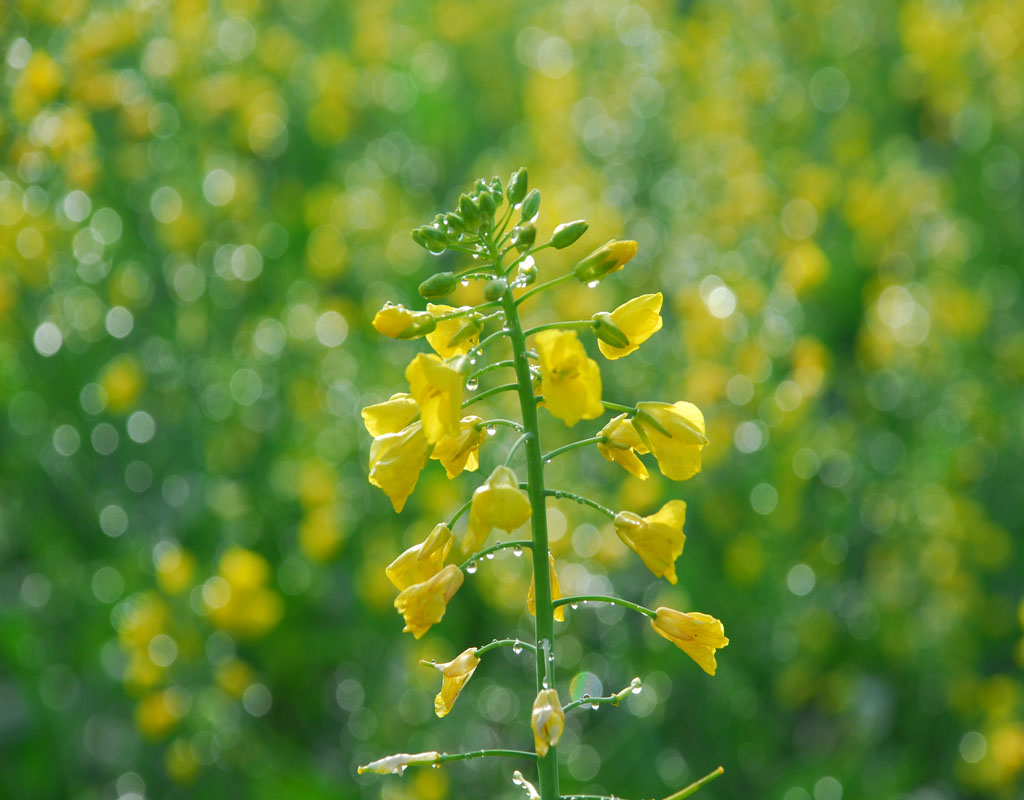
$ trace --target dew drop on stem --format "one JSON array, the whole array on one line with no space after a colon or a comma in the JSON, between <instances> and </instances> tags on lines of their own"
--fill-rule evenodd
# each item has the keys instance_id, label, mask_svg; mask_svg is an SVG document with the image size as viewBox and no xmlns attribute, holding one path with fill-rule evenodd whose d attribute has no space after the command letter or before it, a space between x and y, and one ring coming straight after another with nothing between
<instances>
[{"instance_id":1,"label":"dew drop on stem","mask_svg":"<svg viewBox=\"0 0 1024 800\"><path fill-rule=\"evenodd\" d=\"M473 378L466 381L466 389L469 391L475 391L478 387L479 383L477 379Z\"/></svg>"},{"instance_id":2,"label":"dew drop on stem","mask_svg":"<svg viewBox=\"0 0 1024 800\"><path fill-rule=\"evenodd\" d=\"M513 555L518 558L522 556L523 552L523 548L519 545L513 546Z\"/></svg>"},{"instance_id":3,"label":"dew drop on stem","mask_svg":"<svg viewBox=\"0 0 1024 800\"><path fill-rule=\"evenodd\" d=\"M468 562L466 569L467 574L474 574L478 571L478 566L475 560Z\"/></svg>"}]
</instances>

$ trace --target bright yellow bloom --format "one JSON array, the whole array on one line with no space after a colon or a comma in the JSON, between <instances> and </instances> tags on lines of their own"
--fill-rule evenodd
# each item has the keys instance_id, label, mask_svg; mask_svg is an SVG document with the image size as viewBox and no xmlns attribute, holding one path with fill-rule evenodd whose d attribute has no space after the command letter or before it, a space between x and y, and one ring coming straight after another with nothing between
<instances>
[{"instance_id":1,"label":"bright yellow bloom","mask_svg":"<svg viewBox=\"0 0 1024 800\"><path fill-rule=\"evenodd\" d=\"M421 638L432 626L443 618L448 603L463 583L463 572L455 564L449 564L426 581L412 585L402 590L394 602L395 607L405 619L404 632L411 632L417 640Z\"/></svg>"},{"instance_id":2,"label":"bright yellow bloom","mask_svg":"<svg viewBox=\"0 0 1024 800\"><path fill-rule=\"evenodd\" d=\"M610 313L611 320L628 339L630 343L625 347L615 347L600 339L597 344L601 352L606 358L613 360L626 356L635 351L645 341L662 328L662 319L660 315L663 299L661 292L654 294L647 294L631 299Z\"/></svg>"},{"instance_id":3,"label":"bright yellow bloom","mask_svg":"<svg viewBox=\"0 0 1024 800\"><path fill-rule=\"evenodd\" d=\"M649 451L626 414L621 414L608 422L599 434L606 440L598 443L598 450L604 458L621 466L628 472L642 480L646 480L649 476L647 468L638 457L637 453L648 453Z\"/></svg>"},{"instance_id":4,"label":"bright yellow bloom","mask_svg":"<svg viewBox=\"0 0 1024 800\"><path fill-rule=\"evenodd\" d=\"M600 370L596 362L589 358L574 331L549 330L538 333L535 340L541 368L541 392L544 396L544 405L555 416L570 426L575 425L580 419L593 419L604 413L601 398L602 387Z\"/></svg>"},{"instance_id":5,"label":"bright yellow bloom","mask_svg":"<svg viewBox=\"0 0 1024 800\"><path fill-rule=\"evenodd\" d=\"M435 714L440 718L446 716L451 710L461 691L471 678L480 661L476 654L476 648L471 646L450 662L433 665L443 674L442 688L435 698Z\"/></svg>"},{"instance_id":6,"label":"bright yellow bloom","mask_svg":"<svg viewBox=\"0 0 1024 800\"><path fill-rule=\"evenodd\" d=\"M459 434L455 436L447 436L443 438L434 446L431 459L440 460L445 469L449 479L455 478L465 470L472 472L479 468L478 450L485 436L484 431L476 426L482 421L481 417L469 416L461 420Z\"/></svg>"},{"instance_id":7,"label":"bright yellow bloom","mask_svg":"<svg viewBox=\"0 0 1024 800\"><path fill-rule=\"evenodd\" d=\"M457 436L460 431L461 408L465 378L461 372L433 354L420 354L416 356L406 369L405 376L410 385L410 391L420 408L423 431L429 444L435 444L445 436Z\"/></svg>"},{"instance_id":8,"label":"bright yellow bloom","mask_svg":"<svg viewBox=\"0 0 1024 800\"><path fill-rule=\"evenodd\" d=\"M549 560L550 581L551 597L552 601L561 599L562 595L558 578L555 568L554 556L549 552L548 556ZM536 616L535 605L535 578L531 576L531 582L528 593L527 602L528 611L532 615ZM564 606L558 606L553 611L554 620L564 621Z\"/></svg>"},{"instance_id":9,"label":"bright yellow bloom","mask_svg":"<svg viewBox=\"0 0 1024 800\"><path fill-rule=\"evenodd\" d=\"M614 519L615 530L624 543L640 556L645 565L657 576L664 577L672 584L678 583L674 563L682 553L685 541L683 526L685 521L686 503L680 500L671 500L656 513L646 517L627 511L619 512Z\"/></svg>"},{"instance_id":10,"label":"bright yellow bloom","mask_svg":"<svg viewBox=\"0 0 1024 800\"><path fill-rule=\"evenodd\" d=\"M705 434L705 422L702 414L696 406L683 400L673 404L658 402L637 402L637 416L634 420L634 426L640 426L664 476L674 480L686 480L701 470L701 450L708 440ZM648 416L668 432L668 437L643 417Z\"/></svg>"},{"instance_id":11,"label":"bright yellow bloom","mask_svg":"<svg viewBox=\"0 0 1024 800\"><path fill-rule=\"evenodd\" d=\"M539 756L543 757L547 755L549 748L558 744L565 725L565 715L557 692L553 687L539 691L531 712L531 726L533 731L536 751Z\"/></svg>"},{"instance_id":12,"label":"bright yellow bloom","mask_svg":"<svg viewBox=\"0 0 1024 800\"><path fill-rule=\"evenodd\" d=\"M377 312L371 324L377 332L390 338L405 339L415 338L433 331L436 324L433 315L426 312L417 312L406 308L400 304L394 304L389 301Z\"/></svg>"},{"instance_id":13,"label":"bright yellow bloom","mask_svg":"<svg viewBox=\"0 0 1024 800\"><path fill-rule=\"evenodd\" d=\"M453 543L453 537L447 525L439 522L424 541L406 550L393 561L385 570L387 577L397 589L401 591L415 584L424 582L438 573L442 568Z\"/></svg>"},{"instance_id":14,"label":"bright yellow bloom","mask_svg":"<svg viewBox=\"0 0 1024 800\"><path fill-rule=\"evenodd\" d=\"M479 343L479 333L470 336L452 346L449 345L449 341L467 322L466 317L455 317L450 319L437 322L435 330L426 336L427 341L437 354L442 358L450 358L465 354ZM448 305L427 303L427 311L436 318L458 310Z\"/></svg>"},{"instance_id":15,"label":"bright yellow bloom","mask_svg":"<svg viewBox=\"0 0 1024 800\"><path fill-rule=\"evenodd\" d=\"M412 422L419 413L419 408L412 396L406 393L397 393L391 396L389 400L363 408L361 414L366 428L370 435L375 437L400 431Z\"/></svg>"},{"instance_id":16,"label":"bright yellow bloom","mask_svg":"<svg viewBox=\"0 0 1024 800\"><path fill-rule=\"evenodd\" d=\"M709 615L698 612L682 612L660 606L656 611L656 618L652 620L651 625L658 634L670 641L686 653L708 674L714 675L716 670L715 651L728 645L729 641L724 635L724 629L721 621Z\"/></svg>"},{"instance_id":17,"label":"bright yellow bloom","mask_svg":"<svg viewBox=\"0 0 1024 800\"><path fill-rule=\"evenodd\" d=\"M498 528L510 532L530 519L532 509L527 494L519 488L517 476L509 467L497 466L482 486L476 489L472 498L466 535L462 547L467 553L480 549L492 528Z\"/></svg>"},{"instance_id":18,"label":"bright yellow bloom","mask_svg":"<svg viewBox=\"0 0 1024 800\"><path fill-rule=\"evenodd\" d=\"M429 447L420 424L415 423L398 432L376 437L371 445L369 460L369 482L383 490L390 498L396 513L401 511L418 480L419 475L427 461Z\"/></svg>"},{"instance_id":19,"label":"bright yellow bloom","mask_svg":"<svg viewBox=\"0 0 1024 800\"><path fill-rule=\"evenodd\" d=\"M439 753L435 751L416 754L395 754L358 767L358 774L369 772L381 774L394 774L401 775L408 765L429 765L437 762L440 757Z\"/></svg>"}]
</instances>

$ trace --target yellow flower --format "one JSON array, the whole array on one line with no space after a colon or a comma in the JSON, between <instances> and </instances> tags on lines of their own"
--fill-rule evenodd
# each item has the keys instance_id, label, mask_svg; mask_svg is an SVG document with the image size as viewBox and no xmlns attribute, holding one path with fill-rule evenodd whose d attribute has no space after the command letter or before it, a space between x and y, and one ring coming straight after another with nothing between
<instances>
[{"instance_id":1,"label":"yellow flower","mask_svg":"<svg viewBox=\"0 0 1024 800\"><path fill-rule=\"evenodd\" d=\"M361 414L366 428L370 435L375 437L400 431L412 422L419 413L419 408L412 396L406 393L397 393L391 396L389 400L363 408Z\"/></svg>"},{"instance_id":2,"label":"yellow flower","mask_svg":"<svg viewBox=\"0 0 1024 800\"><path fill-rule=\"evenodd\" d=\"M158 547L154 559L157 581L164 591L171 594L179 594L192 586L196 565L196 559L189 553L183 550L176 543L168 542Z\"/></svg>"},{"instance_id":3,"label":"yellow flower","mask_svg":"<svg viewBox=\"0 0 1024 800\"><path fill-rule=\"evenodd\" d=\"M440 718L446 716L451 710L461 691L471 678L480 661L476 654L476 648L471 646L450 662L434 665L443 674L442 690L435 696L435 714Z\"/></svg>"},{"instance_id":4,"label":"yellow flower","mask_svg":"<svg viewBox=\"0 0 1024 800\"><path fill-rule=\"evenodd\" d=\"M466 317L455 317L450 319L436 322L436 328L426 336L427 341L437 354L442 358L451 358L455 356L464 355L479 343L479 332L466 338L452 346L448 343L467 322ZM427 303L427 311L436 318L461 309L457 309L448 305Z\"/></svg>"},{"instance_id":5,"label":"yellow flower","mask_svg":"<svg viewBox=\"0 0 1024 800\"><path fill-rule=\"evenodd\" d=\"M478 450L485 436L484 432L476 426L482 421L481 417L470 416L462 419L460 432L455 436L447 436L443 438L434 446L431 459L440 460L445 469L449 479L455 478L465 470L472 472L479 468Z\"/></svg>"},{"instance_id":6,"label":"yellow flower","mask_svg":"<svg viewBox=\"0 0 1024 800\"><path fill-rule=\"evenodd\" d=\"M620 306L610 313L611 320L628 339L630 343L624 347L615 347L604 341L598 340L598 346L601 352L606 358L613 360L626 356L635 351L645 341L662 328L662 320L660 315L663 299L661 292L654 294L646 294L632 299Z\"/></svg>"},{"instance_id":7,"label":"yellow flower","mask_svg":"<svg viewBox=\"0 0 1024 800\"><path fill-rule=\"evenodd\" d=\"M358 774L369 772L381 774L394 774L401 775L408 765L429 765L437 762L440 757L439 753L435 751L416 754L395 754L358 767Z\"/></svg>"},{"instance_id":8,"label":"yellow flower","mask_svg":"<svg viewBox=\"0 0 1024 800\"><path fill-rule=\"evenodd\" d=\"M393 561L385 570L387 577L397 589L401 591L415 584L424 582L440 571L453 543L453 537L447 525L439 522L424 541L406 550Z\"/></svg>"},{"instance_id":9,"label":"yellow flower","mask_svg":"<svg viewBox=\"0 0 1024 800\"><path fill-rule=\"evenodd\" d=\"M701 470L701 450L708 440L705 434L705 425L703 415L697 407L685 401L680 401L674 404L659 402L637 402L637 416L634 420L634 427L641 426L651 451L657 460L660 471L665 477L675 480L686 480ZM668 437L654 426L645 416L651 419L669 433Z\"/></svg>"},{"instance_id":10,"label":"yellow flower","mask_svg":"<svg viewBox=\"0 0 1024 800\"><path fill-rule=\"evenodd\" d=\"M614 519L615 530L624 543L640 556L645 565L657 576L664 577L672 584L678 583L674 563L682 553L685 541L683 530L685 519L686 503L680 500L671 500L656 513L646 517L627 511L619 512Z\"/></svg>"},{"instance_id":11,"label":"yellow flower","mask_svg":"<svg viewBox=\"0 0 1024 800\"><path fill-rule=\"evenodd\" d=\"M421 638L432 626L443 618L448 603L463 583L464 575L457 565L449 564L426 581L412 585L402 590L394 602L395 607L405 619L404 632L411 632L417 640Z\"/></svg>"},{"instance_id":12,"label":"yellow flower","mask_svg":"<svg viewBox=\"0 0 1024 800\"><path fill-rule=\"evenodd\" d=\"M642 480L646 480L649 476L648 470L636 454L650 452L625 413L621 414L608 422L599 434L605 439L597 444L598 450L603 457L610 462L618 463L628 472Z\"/></svg>"},{"instance_id":13,"label":"yellow flower","mask_svg":"<svg viewBox=\"0 0 1024 800\"><path fill-rule=\"evenodd\" d=\"M610 240L587 256L575 266L574 273L581 282L591 283L602 279L609 274L622 269L625 264L635 256L638 246L636 241L628 240Z\"/></svg>"},{"instance_id":14,"label":"yellow flower","mask_svg":"<svg viewBox=\"0 0 1024 800\"><path fill-rule=\"evenodd\" d=\"M369 460L369 482L383 490L390 498L396 513L401 511L418 480L419 475L426 463L429 448L420 423L415 423L398 432L376 437L371 445Z\"/></svg>"},{"instance_id":15,"label":"yellow flower","mask_svg":"<svg viewBox=\"0 0 1024 800\"><path fill-rule=\"evenodd\" d=\"M434 355L421 353L416 356L406 369L405 376L410 385L410 393L419 405L423 430L428 443L435 444L444 436L457 436L460 431L461 408L464 384L464 378L461 372Z\"/></svg>"},{"instance_id":16,"label":"yellow flower","mask_svg":"<svg viewBox=\"0 0 1024 800\"><path fill-rule=\"evenodd\" d=\"M542 757L546 756L550 747L558 745L565 723L565 715L557 692L553 687L539 691L531 712L531 725L534 736L535 748L538 755Z\"/></svg>"},{"instance_id":17,"label":"yellow flower","mask_svg":"<svg viewBox=\"0 0 1024 800\"><path fill-rule=\"evenodd\" d=\"M562 595L558 578L555 568L555 562L550 550L548 555L549 561L550 579L551 597L552 601L561 599ZM536 615L535 606L535 579L531 576L531 582L528 593L527 603L528 610L531 615ZM553 614L555 620L564 621L564 606L559 606L554 609Z\"/></svg>"},{"instance_id":18,"label":"yellow flower","mask_svg":"<svg viewBox=\"0 0 1024 800\"><path fill-rule=\"evenodd\" d=\"M377 332L390 338L405 339L417 338L434 330L436 323L432 314L425 312L417 312L406 308L400 304L394 304L389 301L377 312L371 324Z\"/></svg>"},{"instance_id":19,"label":"yellow flower","mask_svg":"<svg viewBox=\"0 0 1024 800\"><path fill-rule=\"evenodd\" d=\"M582 344L574 331L549 330L540 332L536 337L536 348L540 359L541 377L541 391L544 396L544 404L553 415L570 426L575 425L580 419L593 419L601 415L604 409L601 400L601 376L598 364L587 356Z\"/></svg>"},{"instance_id":20,"label":"yellow flower","mask_svg":"<svg viewBox=\"0 0 1024 800\"><path fill-rule=\"evenodd\" d=\"M235 546L228 549L221 558L218 569L220 581L217 585L208 582L209 589L204 588L203 596L213 625L240 637L257 637L263 635L277 624L283 613L283 604L279 595L265 585L270 578L270 565L260 554Z\"/></svg>"},{"instance_id":21,"label":"yellow flower","mask_svg":"<svg viewBox=\"0 0 1024 800\"><path fill-rule=\"evenodd\" d=\"M715 651L728 645L729 641L724 635L724 629L721 621L709 615L698 612L682 612L660 606L656 611L656 618L652 620L651 625L658 634L670 641L686 653L708 674L714 675L716 670Z\"/></svg>"},{"instance_id":22,"label":"yellow flower","mask_svg":"<svg viewBox=\"0 0 1024 800\"><path fill-rule=\"evenodd\" d=\"M167 689L154 691L141 698L135 707L135 718L136 726L143 735L152 739L162 738L174 728L185 714L188 708L187 692L179 687L172 687Z\"/></svg>"},{"instance_id":23,"label":"yellow flower","mask_svg":"<svg viewBox=\"0 0 1024 800\"><path fill-rule=\"evenodd\" d=\"M531 515L531 507L527 494L519 487L516 475L510 468L498 465L483 484L475 490L471 504L468 525L463 547L467 553L480 549L492 528L499 528L506 531L512 531L527 521Z\"/></svg>"}]
</instances>

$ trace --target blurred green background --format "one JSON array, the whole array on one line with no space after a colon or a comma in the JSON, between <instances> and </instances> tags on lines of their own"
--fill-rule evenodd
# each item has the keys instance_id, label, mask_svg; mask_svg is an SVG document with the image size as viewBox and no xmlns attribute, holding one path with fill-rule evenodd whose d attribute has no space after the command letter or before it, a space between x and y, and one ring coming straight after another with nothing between
<instances>
[{"instance_id":1,"label":"blurred green background","mask_svg":"<svg viewBox=\"0 0 1024 800\"><path fill-rule=\"evenodd\" d=\"M243 0L13 0L0 6L3 109L0 124L0 796L26 798L516 798L509 762L477 761L390 778L355 775L355 765L389 753L488 745L529 747L530 661L507 651L488 657L448 718L432 718L438 674L417 664L499 636L528 634L526 565L506 551L468 579L444 621L419 642L403 635L381 567L459 505L479 475L449 483L432 463L402 516L364 478L368 441L357 410L404 388L402 369L422 344L381 340L367 322L386 299L415 304L418 281L454 260L421 252L408 234L475 180L526 166L543 195L539 242L560 222L584 216L592 227L578 248L539 259L543 279L613 235L640 241L637 260L594 290L570 285L537 309L538 318L580 317L647 291L664 291L666 328L627 360L602 362L607 400L688 399L704 409L711 439L703 473L687 483L637 482L587 449L551 465L551 485L572 482L609 505L649 514L671 496L690 504L678 587L656 582L599 518L562 504L550 513L563 589L597 589L719 616L731 640L714 679L620 608L580 609L559 626L559 677L577 687L617 689L639 674L648 688L619 708L575 713L563 740L564 790L659 798L722 763L728 772L699 796L775 800L1024 798L1024 560L1020 540L1024 510L1024 325L1021 143L1024 139L1024 8L1018 0L562 2ZM503 432L482 451L484 475L511 441ZM553 445L571 435L545 413L545 434Z\"/></svg>"}]
</instances>

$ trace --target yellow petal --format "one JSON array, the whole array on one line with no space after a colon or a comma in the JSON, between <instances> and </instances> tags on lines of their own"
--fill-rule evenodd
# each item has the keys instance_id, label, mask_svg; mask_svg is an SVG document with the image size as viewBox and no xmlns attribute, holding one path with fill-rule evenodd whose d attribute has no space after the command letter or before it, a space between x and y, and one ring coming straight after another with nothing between
<instances>
[{"instance_id":1,"label":"yellow petal","mask_svg":"<svg viewBox=\"0 0 1024 800\"><path fill-rule=\"evenodd\" d=\"M406 393L395 393L389 400L363 408L361 414L366 428L370 435L375 437L390 433L395 433L401 430L411 423L419 413L419 409L413 397Z\"/></svg>"},{"instance_id":2,"label":"yellow petal","mask_svg":"<svg viewBox=\"0 0 1024 800\"><path fill-rule=\"evenodd\" d=\"M463 316L437 322L435 330L426 336L427 341L437 354L442 358L446 359L465 354L479 343L479 334L469 337L453 346L449 346L448 341L466 324L466 320ZM442 304L433 304L427 303L427 311L435 317L441 317L458 309Z\"/></svg>"},{"instance_id":3,"label":"yellow petal","mask_svg":"<svg viewBox=\"0 0 1024 800\"><path fill-rule=\"evenodd\" d=\"M653 294L647 294L631 299L611 312L612 321L625 334L629 341L629 345L621 348L614 347L599 339L598 346L601 352L607 359L614 360L629 355L661 328L663 323L660 314L663 301L661 292Z\"/></svg>"},{"instance_id":4,"label":"yellow petal","mask_svg":"<svg viewBox=\"0 0 1024 800\"><path fill-rule=\"evenodd\" d=\"M507 531L513 530L523 524L530 518L532 511L528 496L519 486L515 473L508 467L498 465L487 479L474 493L471 504L469 518L463 549L467 552L472 552L481 548L492 528L497 528Z\"/></svg>"},{"instance_id":5,"label":"yellow petal","mask_svg":"<svg viewBox=\"0 0 1024 800\"><path fill-rule=\"evenodd\" d=\"M643 518L632 512L619 512L614 519L615 530L624 543L640 556L644 564L657 576L665 578L674 585L677 581L674 563L681 554L685 543L684 527L686 504L680 500L670 500L655 514Z\"/></svg>"},{"instance_id":6,"label":"yellow petal","mask_svg":"<svg viewBox=\"0 0 1024 800\"><path fill-rule=\"evenodd\" d=\"M721 621L709 615L699 612L682 612L660 606L656 611L656 616L651 623L654 630L660 635L670 641L685 652L708 674L714 675L717 667L715 651L728 645L729 641L724 635L724 629Z\"/></svg>"},{"instance_id":7,"label":"yellow petal","mask_svg":"<svg viewBox=\"0 0 1024 800\"><path fill-rule=\"evenodd\" d=\"M555 561L550 551L548 555L549 561L550 587L551 591L551 600L555 601L562 598L559 580L555 568ZM527 604L528 610L531 615L536 616L535 605L535 577L532 575L527 600ZM560 621L564 621L564 606L559 606L554 609L553 614L554 619Z\"/></svg>"},{"instance_id":8,"label":"yellow petal","mask_svg":"<svg viewBox=\"0 0 1024 800\"><path fill-rule=\"evenodd\" d=\"M447 604L463 583L464 575L457 565L449 564L428 580L408 587L400 592L393 605L405 619L404 632L411 632L417 640L421 638L432 625L440 621L444 616Z\"/></svg>"},{"instance_id":9,"label":"yellow petal","mask_svg":"<svg viewBox=\"0 0 1024 800\"><path fill-rule=\"evenodd\" d=\"M544 396L544 405L555 417L572 426L582 419L593 419L601 415L604 410L601 400L602 386L600 370L596 362L589 358L574 331L549 330L538 333L535 342L540 362L541 376L541 392Z\"/></svg>"},{"instance_id":10,"label":"yellow petal","mask_svg":"<svg viewBox=\"0 0 1024 800\"><path fill-rule=\"evenodd\" d=\"M444 437L434 446L431 459L440 460L445 469L449 479L453 479L464 471L476 471L479 465L478 450L485 437L484 431L476 426L483 420L475 415L461 419L459 435Z\"/></svg>"},{"instance_id":11,"label":"yellow petal","mask_svg":"<svg viewBox=\"0 0 1024 800\"><path fill-rule=\"evenodd\" d=\"M371 445L369 461L369 482L382 489L390 498L396 513L401 511L416 485L419 475L427 461L428 446L420 424L416 423L396 433L376 437Z\"/></svg>"},{"instance_id":12,"label":"yellow petal","mask_svg":"<svg viewBox=\"0 0 1024 800\"><path fill-rule=\"evenodd\" d=\"M394 586L401 591L414 584L425 581L440 571L453 543L453 538L450 530L445 524L439 523L423 542L409 548L396 558L385 570L387 576Z\"/></svg>"},{"instance_id":13,"label":"yellow petal","mask_svg":"<svg viewBox=\"0 0 1024 800\"><path fill-rule=\"evenodd\" d=\"M542 757L546 756L551 746L556 746L564 729L565 717L557 691L553 687L539 691L531 712L531 727L533 731L536 751L538 755Z\"/></svg>"},{"instance_id":14,"label":"yellow petal","mask_svg":"<svg viewBox=\"0 0 1024 800\"><path fill-rule=\"evenodd\" d=\"M461 691L471 678L481 660L476 655L476 648L470 647L450 662L435 665L443 674L442 688L435 698L435 713L440 718L446 716L451 710Z\"/></svg>"},{"instance_id":15,"label":"yellow petal","mask_svg":"<svg viewBox=\"0 0 1024 800\"><path fill-rule=\"evenodd\" d=\"M435 444L445 436L457 436L460 430L461 410L464 382L461 372L434 355L421 353L416 356L406 369L405 376L410 385L410 393L419 405L424 434L429 444Z\"/></svg>"},{"instance_id":16,"label":"yellow petal","mask_svg":"<svg viewBox=\"0 0 1024 800\"><path fill-rule=\"evenodd\" d=\"M697 407L683 400L673 404L650 402L637 403L637 416L633 424L642 426L651 450L663 475L673 480L686 480L701 470L701 451L707 440L703 415ZM644 415L651 417L671 435L667 436L644 419Z\"/></svg>"},{"instance_id":17,"label":"yellow petal","mask_svg":"<svg viewBox=\"0 0 1024 800\"><path fill-rule=\"evenodd\" d=\"M642 480L646 480L649 476L648 470L635 453L646 453L648 450L625 413L621 414L608 422L599 434L606 440L598 443L598 451L609 462L617 463L630 473Z\"/></svg>"}]
</instances>

